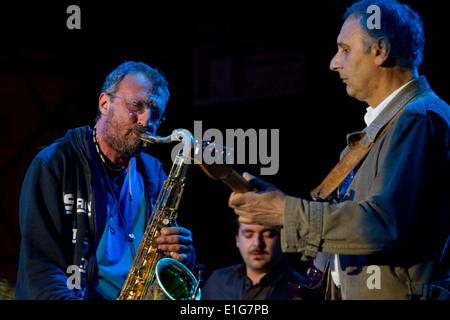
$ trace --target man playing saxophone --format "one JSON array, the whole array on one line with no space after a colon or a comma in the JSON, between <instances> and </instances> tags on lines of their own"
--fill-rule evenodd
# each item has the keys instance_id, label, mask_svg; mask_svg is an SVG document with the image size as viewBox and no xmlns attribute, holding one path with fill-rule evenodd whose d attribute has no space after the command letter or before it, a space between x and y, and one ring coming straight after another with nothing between
<instances>
[{"instance_id":1,"label":"man playing saxophone","mask_svg":"<svg viewBox=\"0 0 450 320\"><path fill-rule=\"evenodd\" d=\"M145 132L155 133L158 126L164 119L163 115L169 98L168 83L159 71L141 62L124 62L105 79L99 98L99 109L94 130L87 126L68 131L64 137L56 141L38 154L31 164L23 183L20 202L20 223L22 238L16 293L16 299L117 299L131 266L156 200L166 178L162 165L156 158L142 152L143 144L139 136ZM174 226L161 229L160 234L155 240L159 250L167 256L180 261L192 270L195 264L195 254L192 244L191 232L183 227Z\"/></svg>"}]
</instances>

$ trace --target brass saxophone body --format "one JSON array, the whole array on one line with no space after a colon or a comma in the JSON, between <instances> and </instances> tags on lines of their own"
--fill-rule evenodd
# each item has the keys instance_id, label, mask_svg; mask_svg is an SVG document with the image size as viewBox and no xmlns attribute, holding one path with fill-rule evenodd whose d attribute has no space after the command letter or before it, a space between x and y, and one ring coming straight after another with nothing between
<instances>
[{"instance_id":1,"label":"brass saxophone body","mask_svg":"<svg viewBox=\"0 0 450 320\"><path fill-rule=\"evenodd\" d=\"M200 299L200 292L198 288L198 282L187 267L173 258L167 258L157 249L158 245L156 239L160 234L162 228L171 226L175 223L178 208L185 184L185 176L188 166L191 161L190 156L193 142L193 138L190 132L183 129L173 131L170 136L163 138L148 133L142 134L140 138L144 141L144 147L148 143L169 143L175 141L183 141L183 151L176 156L169 174L161 190L141 241L132 265L120 294L117 300L135 300Z\"/></svg>"}]
</instances>

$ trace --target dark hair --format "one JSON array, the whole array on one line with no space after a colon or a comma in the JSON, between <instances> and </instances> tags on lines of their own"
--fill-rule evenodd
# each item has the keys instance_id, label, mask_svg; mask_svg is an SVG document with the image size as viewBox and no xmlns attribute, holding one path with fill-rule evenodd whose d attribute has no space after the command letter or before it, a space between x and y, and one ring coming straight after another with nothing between
<instances>
[{"instance_id":1,"label":"dark hair","mask_svg":"<svg viewBox=\"0 0 450 320\"><path fill-rule=\"evenodd\" d=\"M131 73L142 73L148 78L155 88L161 87L167 93L167 97L169 97L168 82L163 75L158 69L150 67L150 66L142 62L125 61L107 76L102 86L100 94L104 92L110 95L115 93L118 89L120 83L125 77L127 75ZM96 118L96 122L100 117L101 113L99 112Z\"/></svg>"},{"instance_id":2,"label":"dark hair","mask_svg":"<svg viewBox=\"0 0 450 320\"><path fill-rule=\"evenodd\" d=\"M417 70L422 62L425 42L424 31L424 25L419 14L414 11L406 4L402 4L395 0L364 0L353 3L346 11L343 17L344 21L353 14L358 19L363 30L374 40L384 38L387 43L389 50L389 56L387 61L387 65L400 67L402 69L409 69L413 71ZM380 28L369 28L368 23L368 19L374 14L371 10L367 14L368 6L377 5L380 11Z\"/></svg>"},{"instance_id":3,"label":"dark hair","mask_svg":"<svg viewBox=\"0 0 450 320\"><path fill-rule=\"evenodd\" d=\"M240 224L239 220L239 216L237 215L235 215L234 218L232 228L234 235L238 235L239 231Z\"/></svg>"}]
</instances>

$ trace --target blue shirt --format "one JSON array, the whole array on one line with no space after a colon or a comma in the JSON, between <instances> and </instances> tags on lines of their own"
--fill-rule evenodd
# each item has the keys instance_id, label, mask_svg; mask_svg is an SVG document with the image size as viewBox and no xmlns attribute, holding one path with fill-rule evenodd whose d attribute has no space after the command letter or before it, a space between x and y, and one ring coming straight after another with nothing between
<instances>
[{"instance_id":1,"label":"blue shirt","mask_svg":"<svg viewBox=\"0 0 450 320\"><path fill-rule=\"evenodd\" d=\"M130 165L117 172L109 168L100 158L92 142L91 150L95 169L93 172L93 188L95 196L97 231L96 254L96 264L94 281L91 288L91 295L98 298L116 300L122 288L132 264L134 256L138 248L146 226L146 206L144 185L142 175L136 165L136 158L130 158ZM134 241L127 240L127 234L134 234ZM131 188L131 201L129 192Z\"/></svg>"}]
</instances>

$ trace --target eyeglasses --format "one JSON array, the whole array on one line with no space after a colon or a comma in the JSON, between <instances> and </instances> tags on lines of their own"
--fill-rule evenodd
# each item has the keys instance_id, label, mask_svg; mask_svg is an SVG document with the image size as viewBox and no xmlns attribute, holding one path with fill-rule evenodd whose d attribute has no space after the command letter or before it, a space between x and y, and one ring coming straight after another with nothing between
<instances>
[{"instance_id":1,"label":"eyeglasses","mask_svg":"<svg viewBox=\"0 0 450 320\"><path fill-rule=\"evenodd\" d=\"M110 97L122 99L125 103L127 108L131 114L137 114L141 115L148 110L150 113L150 119L151 123L158 125L165 121L166 119L163 113L160 109L145 102L141 100L136 100L128 99L112 94L108 94Z\"/></svg>"}]
</instances>

